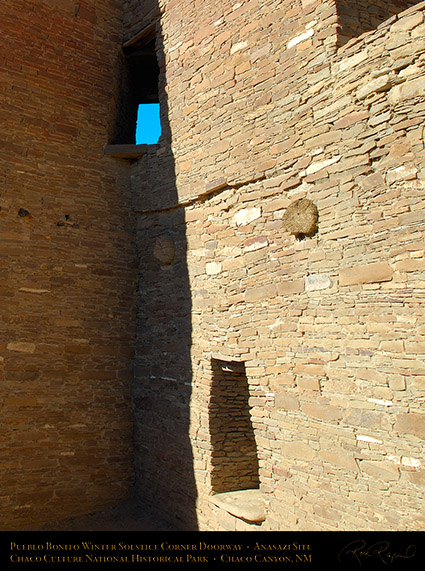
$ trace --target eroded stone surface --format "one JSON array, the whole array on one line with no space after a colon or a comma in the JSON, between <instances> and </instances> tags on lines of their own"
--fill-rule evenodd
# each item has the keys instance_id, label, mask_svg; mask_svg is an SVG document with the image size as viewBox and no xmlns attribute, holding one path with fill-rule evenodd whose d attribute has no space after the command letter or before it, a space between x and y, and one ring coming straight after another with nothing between
<instances>
[{"instance_id":1,"label":"eroded stone surface","mask_svg":"<svg viewBox=\"0 0 425 571\"><path fill-rule=\"evenodd\" d=\"M210 501L218 507L227 511L231 514L248 522L260 523L266 519L266 515L264 502L261 491L253 489L254 490L242 490L217 494L211 497Z\"/></svg>"}]
</instances>

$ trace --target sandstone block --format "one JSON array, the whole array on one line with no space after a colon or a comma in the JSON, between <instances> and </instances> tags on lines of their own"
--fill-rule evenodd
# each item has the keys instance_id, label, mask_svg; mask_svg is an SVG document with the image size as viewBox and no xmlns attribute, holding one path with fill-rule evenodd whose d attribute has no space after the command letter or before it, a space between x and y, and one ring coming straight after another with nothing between
<instances>
[{"instance_id":1,"label":"sandstone block","mask_svg":"<svg viewBox=\"0 0 425 571\"><path fill-rule=\"evenodd\" d=\"M391 390L398 391L402 391L406 390L406 380L404 376L396 374L394 374L390 376L389 381L389 386Z\"/></svg>"},{"instance_id":2,"label":"sandstone block","mask_svg":"<svg viewBox=\"0 0 425 571\"><path fill-rule=\"evenodd\" d=\"M9 351L13 351L25 353L31 353L31 354L35 352L36 345L34 343L22 342L12 342L7 344L7 348Z\"/></svg>"},{"instance_id":3,"label":"sandstone block","mask_svg":"<svg viewBox=\"0 0 425 571\"><path fill-rule=\"evenodd\" d=\"M277 293L276 284L272 284L248 289L245 293L245 302L253 302L260 301L276 297Z\"/></svg>"},{"instance_id":4,"label":"sandstone block","mask_svg":"<svg viewBox=\"0 0 425 571\"><path fill-rule=\"evenodd\" d=\"M361 63L368 59L369 55L367 50L363 50L352 56L351 56L340 61L338 68L338 73L355 67Z\"/></svg>"},{"instance_id":5,"label":"sandstone block","mask_svg":"<svg viewBox=\"0 0 425 571\"><path fill-rule=\"evenodd\" d=\"M360 183L363 189L366 190L371 190L377 187L382 186L386 183L385 182L384 179L380 173L375 173L373 174L362 178Z\"/></svg>"},{"instance_id":6,"label":"sandstone block","mask_svg":"<svg viewBox=\"0 0 425 571\"><path fill-rule=\"evenodd\" d=\"M251 238L246 241L244 245L245 249L245 251L254 251L265 247L268 246L268 239L264 236L259 236L257 237Z\"/></svg>"},{"instance_id":7,"label":"sandstone block","mask_svg":"<svg viewBox=\"0 0 425 571\"><path fill-rule=\"evenodd\" d=\"M416 413L399 414L394 428L398 433L402 434L406 433L415 435L425 439L425 414Z\"/></svg>"},{"instance_id":8,"label":"sandstone block","mask_svg":"<svg viewBox=\"0 0 425 571\"><path fill-rule=\"evenodd\" d=\"M425 342L412 342L406 341L405 344L406 353L421 354L425 354Z\"/></svg>"},{"instance_id":9,"label":"sandstone block","mask_svg":"<svg viewBox=\"0 0 425 571\"><path fill-rule=\"evenodd\" d=\"M259 523L265 520L266 516L264 500L259 489L248 489L216 494L210 498L210 502L234 516L249 522L255 522Z\"/></svg>"},{"instance_id":10,"label":"sandstone block","mask_svg":"<svg viewBox=\"0 0 425 571\"><path fill-rule=\"evenodd\" d=\"M391 281L393 276L393 271L390 265L386 262L377 262L371 264L361 265L351 268L342 269L339 273L339 281L341 286L355 285L369 283L377 283Z\"/></svg>"},{"instance_id":11,"label":"sandstone block","mask_svg":"<svg viewBox=\"0 0 425 571\"><path fill-rule=\"evenodd\" d=\"M255 207L251 208L247 208L239 210L234 216L233 220L238 226L248 224L253 221L261 217L261 207Z\"/></svg>"},{"instance_id":12,"label":"sandstone block","mask_svg":"<svg viewBox=\"0 0 425 571\"><path fill-rule=\"evenodd\" d=\"M366 111L352 112L335 122L335 129L345 129L362 121L369 118L369 114L368 110L364 110Z\"/></svg>"},{"instance_id":13,"label":"sandstone block","mask_svg":"<svg viewBox=\"0 0 425 571\"><path fill-rule=\"evenodd\" d=\"M293 458L306 461L311 461L316 455L316 451L309 446L303 442L299 441L289 442L283 443L281 447L282 455L285 457Z\"/></svg>"},{"instance_id":14,"label":"sandstone block","mask_svg":"<svg viewBox=\"0 0 425 571\"><path fill-rule=\"evenodd\" d=\"M416 458L403 456L402 458L401 456L401 465L415 468L419 468L422 464L422 462L420 459Z\"/></svg>"},{"instance_id":15,"label":"sandstone block","mask_svg":"<svg viewBox=\"0 0 425 571\"><path fill-rule=\"evenodd\" d=\"M308 175L310 175L320 171L321 170L336 163L341 159L341 155L337 155L333 157L332 158L312 163L306 170L305 173Z\"/></svg>"},{"instance_id":16,"label":"sandstone block","mask_svg":"<svg viewBox=\"0 0 425 571\"><path fill-rule=\"evenodd\" d=\"M412 180L416 178L418 171L417 167L414 165L403 165L393 169L388 170L386 176L386 180L389 185L397 181L404 180Z\"/></svg>"},{"instance_id":17,"label":"sandstone block","mask_svg":"<svg viewBox=\"0 0 425 571\"><path fill-rule=\"evenodd\" d=\"M289 280L283 281L277 284L277 290L280 295L287 295L304 292L304 279L297 279L295 280Z\"/></svg>"},{"instance_id":18,"label":"sandstone block","mask_svg":"<svg viewBox=\"0 0 425 571\"><path fill-rule=\"evenodd\" d=\"M301 376L298 376L296 380L297 386L301 389L311 390L316 391L320 391L320 380L306 377L304 377L300 375Z\"/></svg>"},{"instance_id":19,"label":"sandstone block","mask_svg":"<svg viewBox=\"0 0 425 571\"><path fill-rule=\"evenodd\" d=\"M393 87L389 95L389 100L391 104L396 104L406 100L425 95L425 79L421 77L404 83L400 85Z\"/></svg>"},{"instance_id":20,"label":"sandstone block","mask_svg":"<svg viewBox=\"0 0 425 571\"><path fill-rule=\"evenodd\" d=\"M329 506L325 505L316 504L313 509L313 512L320 517L331 520L337 521L341 519L341 514L336 510Z\"/></svg>"},{"instance_id":21,"label":"sandstone block","mask_svg":"<svg viewBox=\"0 0 425 571\"><path fill-rule=\"evenodd\" d=\"M422 471L418 472L406 472L405 474L408 480L414 484L417 485L425 486L425 471Z\"/></svg>"},{"instance_id":22,"label":"sandstone block","mask_svg":"<svg viewBox=\"0 0 425 571\"><path fill-rule=\"evenodd\" d=\"M222 272L222 264L220 263L214 262L210 262L206 264L206 274L211 276L212 275L216 275Z\"/></svg>"},{"instance_id":23,"label":"sandstone block","mask_svg":"<svg viewBox=\"0 0 425 571\"><path fill-rule=\"evenodd\" d=\"M291 39L287 44L287 48L289 49L306 40L314 35L314 31L312 27L310 29L303 33Z\"/></svg>"},{"instance_id":24,"label":"sandstone block","mask_svg":"<svg viewBox=\"0 0 425 571\"><path fill-rule=\"evenodd\" d=\"M416 258L408 258L410 259L403 260L395 264L395 270L403 272L410 272L421 271L425 270L425 260Z\"/></svg>"},{"instance_id":25,"label":"sandstone block","mask_svg":"<svg viewBox=\"0 0 425 571\"><path fill-rule=\"evenodd\" d=\"M245 41L241 42L240 42L233 45L232 46L230 51L231 55L239 51L244 50L248 47L248 43Z\"/></svg>"},{"instance_id":26,"label":"sandstone block","mask_svg":"<svg viewBox=\"0 0 425 571\"><path fill-rule=\"evenodd\" d=\"M335 406L324 404L316 404L306 403L301 406L303 412L309 415L322 420L332 421L336 421L341 419L343 415L341 409Z\"/></svg>"},{"instance_id":27,"label":"sandstone block","mask_svg":"<svg viewBox=\"0 0 425 571\"><path fill-rule=\"evenodd\" d=\"M297 397L283 393L276 393L275 404L276 408L288 410L299 410L299 400Z\"/></svg>"},{"instance_id":28,"label":"sandstone block","mask_svg":"<svg viewBox=\"0 0 425 571\"><path fill-rule=\"evenodd\" d=\"M324 461L340 467L351 471L358 472L359 468L357 463L353 456L353 455L348 454L342 450L334 451L328 450L324 450L319 453L319 457Z\"/></svg>"},{"instance_id":29,"label":"sandstone block","mask_svg":"<svg viewBox=\"0 0 425 571\"><path fill-rule=\"evenodd\" d=\"M364 86L360 88L357 92L357 98L360 100L367 98L370 94L388 91L392 86L392 82L389 75L385 74L375 79L370 81Z\"/></svg>"},{"instance_id":30,"label":"sandstone block","mask_svg":"<svg viewBox=\"0 0 425 571\"><path fill-rule=\"evenodd\" d=\"M19 291L27 293L35 293L39 294L44 293L51 293L51 290L49 289L35 288L29 288L23 287L19 289Z\"/></svg>"},{"instance_id":31,"label":"sandstone block","mask_svg":"<svg viewBox=\"0 0 425 571\"><path fill-rule=\"evenodd\" d=\"M380 349L383 351L390 352L402 353L404 350L404 345L403 341L382 341L380 345Z\"/></svg>"},{"instance_id":32,"label":"sandstone block","mask_svg":"<svg viewBox=\"0 0 425 571\"><path fill-rule=\"evenodd\" d=\"M409 225L419 223L423 223L423 221L424 217L422 209L418 211L411 211L404 214L400 214L398 218L399 218L399 224L402 225Z\"/></svg>"},{"instance_id":33,"label":"sandstone block","mask_svg":"<svg viewBox=\"0 0 425 571\"><path fill-rule=\"evenodd\" d=\"M389 462L381 461L374 461L362 460L360 463L360 471L379 479L385 481L398 480L400 476L399 468L396 465Z\"/></svg>"},{"instance_id":34,"label":"sandstone block","mask_svg":"<svg viewBox=\"0 0 425 571\"><path fill-rule=\"evenodd\" d=\"M419 25L423 23L423 13L418 11L418 12L412 14L406 17L402 18L392 25L392 31L394 32L405 31L409 31Z\"/></svg>"},{"instance_id":35,"label":"sandstone block","mask_svg":"<svg viewBox=\"0 0 425 571\"><path fill-rule=\"evenodd\" d=\"M305 277L305 291L315 291L327 289L332 287L332 282L328 274L312 274L314 275L309 275Z\"/></svg>"}]
</instances>

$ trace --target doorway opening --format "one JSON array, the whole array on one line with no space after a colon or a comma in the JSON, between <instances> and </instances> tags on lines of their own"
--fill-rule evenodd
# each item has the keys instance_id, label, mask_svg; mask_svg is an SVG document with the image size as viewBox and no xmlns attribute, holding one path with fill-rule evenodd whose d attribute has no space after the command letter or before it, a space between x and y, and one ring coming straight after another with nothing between
<instances>
[{"instance_id":1,"label":"doorway opening","mask_svg":"<svg viewBox=\"0 0 425 571\"><path fill-rule=\"evenodd\" d=\"M160 93L159 86L160 70L156 50L156 25L151 25L143 34L138 35L136 39L124 45L122 56L122 71L120 81L120 90L115 129L112 139L111 144L157 144L161 135L160 100Z\"/></svg>"},{"instance_id":2,"label":"doorway opening","mask_svg":"<svg viewBox=\"0 0 425 571\"><path fill-rule=\"evenodd\" d=\"M258 454L250 412L249 401L249 387L245 369L245 363L241 362L212 359L212 388L209 408L210 430L212 446L212 465L211 482L214 495L232 491L252 489L258 489L260 484Z\"/></svg>"}]
</instances>

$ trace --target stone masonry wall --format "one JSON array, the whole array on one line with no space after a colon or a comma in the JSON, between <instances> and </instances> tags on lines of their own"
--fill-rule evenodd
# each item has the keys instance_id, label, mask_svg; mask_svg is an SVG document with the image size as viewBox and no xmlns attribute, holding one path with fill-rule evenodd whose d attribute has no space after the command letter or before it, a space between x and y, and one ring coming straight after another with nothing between
<instances>
[{"instance_id":1,"label":"stone masonry wall","mask_svg":"<svg viewBox=\"0 0 425 571\"><path fill-rule=\"evenodd\" d=\"M423 446L425 420L424 407L424 223L425 3L418 4L338 48L338 16L335 3L306 0L302 2L198 2L181 0L161 3L159 51L163 58L162 112L167 121L165 142L130 167L137 204L140 263L139 308L135 402L138 495L148 504L154 504L183 526L208 530L241 530L253 527L211 505L214 442L211 433L211 404L215 361L244 362L250 395L248 399L258 454L260 487L266 502L267 517L260 530L424 530L422 500L425 477ZM298 240L284 229L284 214L289 203L307 197L319 207L319 230L314 236ZM175 246L175 257L161 255L157 247L160 236L167 236ZM164 156L168 158L167 177L162 177Z\"/></svg>"},{"instance_id":2,"label":"stone masonry wall","mask_svg":"<svg viewBox=\"0 0 425 571\"><path fill-rule=\"evenodd\" d=\"M385 21L403 11L415 5L419 1L409 0L358 0L355 2L348 0L339 0L336 2L340 28L338 36L340 45L342 45L354 37L356 37L365 32L375 29Z\"/></svg>"},{"instance_id":3,"label":"stone masonry wall","mask_svg":"<svg viewBox=\"0 0 425 571\"><path fill-rule=\"evenodd\" d=\"M0 9L2 31L0 41L1 152L0 165L0 271L1 275L0 360L1 444L0 501L3 529L18 529L94 510L127 497L132 487L132 426L130 396L135 325L134 304L135 280L134 215L132 211L127 164L102 156L114 125L122 34L122 5L115 0L3 0Z\"/></svg>"}]
</instances>

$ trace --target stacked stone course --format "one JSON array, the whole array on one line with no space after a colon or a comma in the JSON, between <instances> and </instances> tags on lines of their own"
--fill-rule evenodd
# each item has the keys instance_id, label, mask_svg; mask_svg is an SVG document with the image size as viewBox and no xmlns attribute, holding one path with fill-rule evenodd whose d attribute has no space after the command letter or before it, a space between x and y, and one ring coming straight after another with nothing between
<instances>
[{"instance_id":1,"label":"stacked stone course","mask_svg":"<svg viewBox=\"0 0 425 571\"><path fill-rule=\"evenodd\" d=\"M23 529L47 521L88 512L128 497L133 484L132 451L131 385L134 337L135 268L134 223L126 164L116 164L102 154L113 126L119 59L122 37L122 6L117 1L27 0L4 0L1 4L0 72L1 76L0 238L1 264L0 361L1 442L0 501L3 529Z\"/></svg>"},{"instance_id":2,"label":"stacked stone course","mask_svg":"<svg viewBox=\"0 0 425 571\"><path fill-rule=\"evenodd\" d=\"M356 37L363 33L377 28L382 25L384 26L392 17L395 22L398 13L408 9L418 3L411 0L372 0L359 0L354 3L347 0L339 0L337 3L337 10L339 18L340 29L339 36L339 44L342 45L351 38Z\"/></svg>"}]
</instances>

